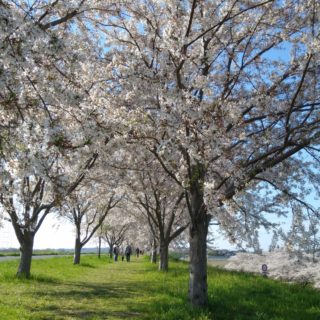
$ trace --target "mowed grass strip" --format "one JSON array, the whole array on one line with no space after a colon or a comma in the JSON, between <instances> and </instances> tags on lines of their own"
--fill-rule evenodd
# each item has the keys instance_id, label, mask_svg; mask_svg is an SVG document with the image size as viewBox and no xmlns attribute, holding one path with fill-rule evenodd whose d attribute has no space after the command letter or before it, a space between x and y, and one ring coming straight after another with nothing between
<instances>
[{"instance_id":1,"label":"mowed grass strip","mask_svg":"<svg viewBox=\"0 0 320 320\"><path fill-rule=\"evenodd\" d=\"M129 263L120 261L114 262L107 257L83 256L81 265L73 266L71 257L63 257L40 260L34 260L32 266L32 278L28 280L15 279L14 275L18 265L18 261L9 261L0 263L0 319L7 320L28 319L32 320L41 319L146 319L185 320L191 319L204 320L208 319L219 320L320 320L320 292L311 288L297 285L287 284L243 273L228 272L214 267L209 267L208 275L210 304L207 310L200 310L190 307L187 300L188 280L188 266L187 262L170 261L170 271L166 273L157 271L157 266L150 264L145 257L135 258Z\"/></svg>"}]
</instances>

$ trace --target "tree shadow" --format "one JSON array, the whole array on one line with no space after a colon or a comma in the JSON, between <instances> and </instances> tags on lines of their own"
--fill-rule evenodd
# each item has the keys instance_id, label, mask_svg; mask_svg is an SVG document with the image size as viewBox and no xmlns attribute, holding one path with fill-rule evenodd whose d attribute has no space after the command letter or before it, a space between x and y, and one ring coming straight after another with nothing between
<instances>
[{"instance_id":1,"label":"tree shadow","mask_svg":"<svg viewBox=\"0 0 320 320\"><path fill-rule=\"evenodd\" d=\"M75 266L78 266L76 267L85 268L94 268L92 269L97 268L97 267L92 264L88 263L81 263Z\"/></svg>"},{"instance_id":2,"label":"tree shadow","mask_svg":"<svg viewBox=\"0 0 320 320\"><path fill-rule=\"evenodd\" d=\"M38 274L31 274L29 277L17 275L15 274L6 274L5 273L4 278L7 282L10 281L10 282L14 281L22 283L34 283L53 284L57 284L61 283L61 280L58 279L51 276L44 275Z\"/></svg>"},{"instance_id":3,"label":"tree shadow","mask_svg":"<svg viewBox=\"0 0 320 320\"><path fill-rule=\"evenodd\" d=\"M188 303L187 294L187 275L185 266L170 269L168 273L155 273L153 268L142 270L130 270L131 274L140 273L144 274L143 280L139 281L130 277L122 277L118 274L119 279L109 281L105 279L95 283L88 283L84 280L63 282L49 290L40 286L30 293L30 296L38 296L45 295L43 303L30 307L30 312L37 316L38 312L46 315L45 319L125 319L206 320L212 319L217 320L320 320L320 294L313 289L290 285L248 274L240 273L234 273L215 268L208 268L209 280L209 306L203 310L194 308ZM34 281L58 284L55 278L39 276ZM129 269L123 269L124 275Z\"/></svg>"},{"instance_id":4,"label":"tree shadow","mask_svg":"<svg viewBox=\"0 0 320 320\"><path fill-rule=\"evenodd\" d=\"M37 283L53 284L57 284L61 283L61 280L58 279L50 276L42 275L31 275L28 281L39 282Z\"/></svg>"},{"instance_id":5,"label":"tree shadow","mask_svg":"<svg viewBox=\"0 0 320 320\"><path fill-rule=\"evenodd\" d=\"M129 287L127 282L120 282L115 285L113 284L109 284L65 283L56 290L51 290L44 293L41 288L29 294L40 296L44 294L46 298L45 300L47 304L33 307L30 307L30 312L40 313L50 315L45 319L69 319L70 317L73 319L109 319L109 317L123 319L125 318L130 319L137 317L141 318L141 309L138 307L133 310L121 302L125 299L132 299L136 296L136 288L139 288L137 290L142 290L144 286L143 284L130 283ZM115 305L119 305L121 308L108 308L107 306L103 308L97 308L96 304L102 301L110 301L114 301ZM69 303L64 304L65 300Z\"/></svg>"},{"instance_id":6,"label":"tree shadow","mask_svg":"<svg viewBox=\"0 0 320 320\"><path fill-rule=\"evenodd\" d=\"M209 304L208 309L215 314L215 320L227 320L231 319L240 320L303 320L320 320L320 295L315 289L309 288L303 288L298 285L285 283L248 274L242 273L231 273L220 269L216 272L222 275L234 276L235 280L233 284L224 286L220 286L209 289ZM317 310L312 307L318 306Z\"/></svg>"}]
</instances>

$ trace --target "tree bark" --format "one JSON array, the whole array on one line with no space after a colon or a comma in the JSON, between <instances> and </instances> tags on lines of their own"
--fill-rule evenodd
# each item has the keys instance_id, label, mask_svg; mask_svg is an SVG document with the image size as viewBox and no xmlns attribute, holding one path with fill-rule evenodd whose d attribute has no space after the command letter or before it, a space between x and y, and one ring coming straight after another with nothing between
<instances>
[{"instance_id":1,"label":"tree bark","mask_svg":"<svg viewBox=\"0 0 320 320\"><path fill-rule=\"evenodd\" d=\"M160 244L160 255L159 270L162 271L168 271L168 243L164 240L162 240Z\"/></svg>"},{"instance_id":2,"label":"tree bark","mask_svg":"<svg viewBox=\"0 0 320 320\"><path fill-rule=\"evenodd\" d=\"M108 246L110 247L109 250L109 256L112 260L113 256L113 249L114 245L112 244Z\"/></svg>"},{"instance_id":3,"label":"tree bark","mask_svg":"<svg viewBox=\"0 0 320 320\"><path fill-rule=\"evenodd\" d=\"M189 295L190 301L192 305L202 307L206 306L208 302L207 287L207 239L208 223L203 220L191 225L190 230L190 265L189 288Z\"/></svg>"},{"instance_id":4,"label":"tree bark","mask_svg":"<svg viewBox=\"0 0 320 320\"><path fill-rule=\"evenodd\" d=\"M98 257L100 260L101 256L101 238L99 235L98 242Z\"/></svg>"},{"instance_id":5,"label":"tree bark","mask_svg":"<svg viewBox=\"0 0 320 320\"><path fill-rule=\"evenodd\" d=\"M152 245L151 258L151 262L155 264L157 260L157 250L156 241L154 238Z\"/></svg>"},{"instance_id":6,"label":"tree bark","mask_svg":"<svg viewBox=\"0 0 320 320\"><path fill-rule=\"evenodd\" d=\"M75 245L74 254L74 258L73 263L74 265L79 264L80 264L81 252L82 247L81 242L79 238L76 238Z\"/></svg>"},{"instance_id":7,"label":"tree bark","mask_svg":"<svg viewBox=\"0 0 320 320\"><path fill-rule=\"evenodd\" d=\"M192 305L198 307L205 307L208 303L207 280L207 236L210 217L207 213L203 195L204 169L203 165L199 164L193 168L193 174L189 191L189 209L191 218L189 239L190 249L190 264L189 287L189 298Z\"/></svg>"},{"instance_id":8,"label":"tree bark","mask_svg":"<svg viewBox=\"0 0 320 320\"><path fill-rule=\"evenodd\" d=\"M17 274L18 277L22 277L29 278L30 276L32 258L34 239L35 234L32 232L24 231L23 237L23 241L20 244L20 251L21 249L20 257L20 261L18 269Z\"/></svg>"}]
</instances>

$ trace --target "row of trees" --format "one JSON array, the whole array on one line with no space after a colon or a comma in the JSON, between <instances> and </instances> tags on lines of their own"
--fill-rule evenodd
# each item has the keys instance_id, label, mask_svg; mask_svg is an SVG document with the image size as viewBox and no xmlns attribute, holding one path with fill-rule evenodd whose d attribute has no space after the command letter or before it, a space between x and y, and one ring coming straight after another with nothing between
<instances>
[{"instance_id":1,"label":"row of trees","mask_svg":"<svg viewBox=\"0 0 320 320\"><path fill-rule=\"evenodd\" d=\"M267 216L271 212L281 215L288 200L305 205L314 215L317 211L303 200L312 185L313 192L319 193L319 108L320 104L319 77L319 3L314 0L299 2L295 0L201 0L148 0L119 2L94 0L58 1L16 1L2 0L0 4L0 97L1 101L0 128L0 183L1 207L10 218L21 246L21 262L17 273L29 275L34 236L47 215L55 210L63 211L77 226L88 213L88 223L94 231L122 199L132 204L133 215L138 215L139 227L147 225L155 240L160 243L162 256L166 257L168 244L188 227L189 233L190 263L189 298L193 305L204 306L208 303L206 245L210 220L219 225L220 230L235 240L253 236L259 226L273 227ZM84 245L90 235L89 229L83 239L77 231L78 248ZM127 210L123 210L120 219L127 219Z\"/></svg>"}]
</instances>

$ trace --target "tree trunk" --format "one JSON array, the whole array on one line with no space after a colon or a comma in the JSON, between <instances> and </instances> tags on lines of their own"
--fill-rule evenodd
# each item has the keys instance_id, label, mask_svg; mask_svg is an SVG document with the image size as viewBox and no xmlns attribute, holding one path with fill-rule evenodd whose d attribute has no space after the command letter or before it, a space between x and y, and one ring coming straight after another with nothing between
<instances>
[{"instance_id":1,"label":"tree trunk","mask_svg":"<svg viewBox=\"0 0 320 320\"><path fill-rule=\"evenodd\" d=\"M101 238L99 235L98 242L98 257L100 260L101 254Z\"/></svg>"},{"instance_id":2,"label":"tree trunk","mask_svg":"<svg viewBox=\"0 0 320 320\"><path fill-rule=\"evenodd\" d=\"M168 244L167 242L163 240L160 244L160 255L159 270L162 271L168 271Z\"/></svg>"},{"instance_id":3,"label":"tree trunk","mask_svg":"<svg viewBox=\"0 0 320 320\"><path fill-rule=\"evenodd\" d=\"M198 164L199 165L193 168L193 178L189 191L191 211L190 214L191 218L189 239L190 245L190 264L189 287L189 298L192 305L199 307L204 307L208 304L207 281L207 235L210 218L207 214L203 196L204 169L202 165Z\"/></svg>"},{"instance_id":4,"label":"tree trunk","mask_svg":"<svg viewBox=\"0 0 320 320\"><path fill-rule=\"evenodd\" d=\"M191 303L195 306L203 307L207 305L208 301L207 288L207 252L206 248L207 240L207 229L208 229L206 221L200 221L192 226L191 224L190 231L190 265L189 288L189 296Z\"/></svg>"},{"instance_id":5,"label":"tree trunk","mask_svg":"<svg viewBox=\"0 0 320 320\"><path fill-rule=\"evenodd\" d=\"M113 257L113 249L114 245L112 244L111 243L109 250L109 255L112 260Z\"/></svg>"},{"instance_id":6,"label":"tree trunk","mask_svg":"<svg viewBox=\"0 0 320 320\"><path fill-rule=\"evenodd\" d=\"M155 264L157 260L157 250L156 241L154 238L152 245L151 258L151 262Z\"/></svg>"},{"instance_id":7,"label":"tree trunk","mask_svg":"<svg viewBox=\"0 0 320 320\"><path fill-rule=\"evenodd\" d=\"M19 277L24 277L29 278L30 276L32 258L34 239L35 233L31 232L24 231L23 238L23 242L19 244L21 245L20 250L21 250L20 257L20 263L18 268L17 275Z\"/></svg>"},{"instance_id":8,"label":"tree trunk","mask_svg":"<svg viewBox=\"0 0 320 320\"><path fill-rule=\"evenodd\" d=\"M81 251L82 247L81 242L79 238L76 238L75 245L74 254L74 258L73 263L74 265L79 264L80 264Z\"/></svg>"}]
</instances>

